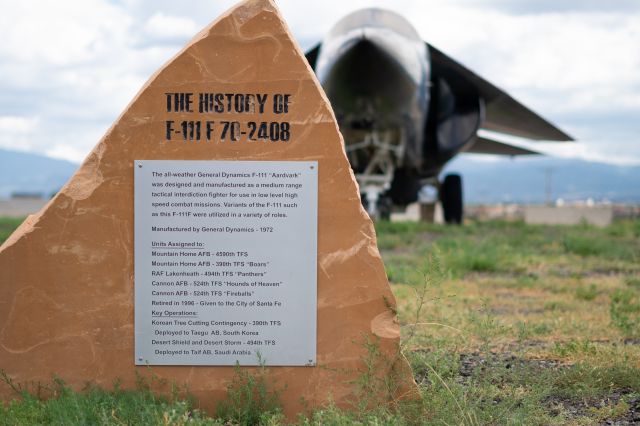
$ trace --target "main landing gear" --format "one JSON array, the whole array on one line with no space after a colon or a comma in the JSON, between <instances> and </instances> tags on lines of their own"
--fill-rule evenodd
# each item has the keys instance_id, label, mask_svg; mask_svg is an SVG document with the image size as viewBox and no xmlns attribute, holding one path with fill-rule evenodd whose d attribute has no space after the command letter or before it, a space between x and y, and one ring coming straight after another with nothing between
<instances>
[{"instance_id":1,"label":"main landing gear","mask_svg":"<svg viewBox=\"0 0 640 426\"><path fill-rule=\"evenodd\" d=\"M439 196L443 210L445 222L448 224L461 224L463 216L463 204L462 179L460 175L456 174L446 175L440 187Z\"/></svg>"}]
</instances>

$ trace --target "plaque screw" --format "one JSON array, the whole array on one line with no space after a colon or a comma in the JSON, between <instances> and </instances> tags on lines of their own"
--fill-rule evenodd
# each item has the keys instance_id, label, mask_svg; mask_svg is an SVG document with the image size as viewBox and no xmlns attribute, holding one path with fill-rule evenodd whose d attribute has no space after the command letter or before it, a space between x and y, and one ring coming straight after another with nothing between
<instances>
[{"instance_id":1,"label":"plaque screw","mask_svg":"<svg viewBox=\"0 0 640 426\"><path fill-rule=\"evenodd\" d=\"M139 361L143 361L143 357L141 356L137 359L139 359Z\"/></svg>"},{"instance_id":2,"label":"plaque screw","mask_svg":"<svg viewBox=\"0 0 640 426\"><path fill-rule=\"evenodd\" d=\"M138 164L138 167L141 168L142 168L142 164Z\"/></svg>"},{"instance_id":3,"label":"plaque screw","mask_svg":"<svg viewBox=\"0 0 640 426\"><path fill-rule=\"evenodd\" d=\"M315 166L310 166L310 170L311 168L313 171L314 167Z\"/></svg>"}]
</instances>

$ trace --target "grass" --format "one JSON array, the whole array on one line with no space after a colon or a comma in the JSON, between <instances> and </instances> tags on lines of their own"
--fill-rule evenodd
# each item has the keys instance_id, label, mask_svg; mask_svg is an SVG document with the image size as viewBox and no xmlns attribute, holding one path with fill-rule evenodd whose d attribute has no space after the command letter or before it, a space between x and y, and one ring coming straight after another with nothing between
<instances>
[{"instance_id":1,"label":"grass","mask_svg":"<svg viewBox=\"0 0 640 426\"><path fill-rule=\"evenodd\" d=\"M0 244L5 241L16 228L22 223L23 219L19 218L0 217Z\"/></svg>"},{"instance_id":2,"label":"grass","mask_svg":"<svg viewBox=\"0 0 640 426\"><path fill-rule=\"evenodd\" d=\"M23 392L20 399L15 400L4 407L0 406L0 425L22 425L26 426L37 425L150 425L224 425L224 420L209 418L202 413L193 409L189 401L161 398L155 395L146 387L140 386L135 390L122 390L116 385L113 391L108 391L94 387L88 387L81 392L74 392L60 380L54 380L51 386L52 397L45 399L39 398L27 392Z\"/></svg>"},{"instance_id":3,"label":"grass","mask_svg":"<svg viewBox=\"0 0 640 426\"><path fill-rule=\"evenodd\" d=\"M588 286L580 286L576 288L576 297L580 300L588 301L589 302L594 300L599 294L598 290L597 285L592 283Z\"/></svg>"},{"instance_id":4,"label":"grass","mask_svg":"<svg viewBox=\"0 0 640 426\"><path fill-rule=\"evenodd\" d=\"M217 413L220 419L227 420L235 424L248 425L265 423L281 419L281 408L279 400L279 392L273 388L273 384L267 383L266 374L266 368L263 364L261 359L259 359L261 366L257 374L251 374L236 365L234 378L227 388L227 399L219 403Z\"/></svg>"},{"instance_id":5,"label":"grass","mask_svg":"<svg viewBox=\"0 0 640 426\"><path fill-rule=\"evenodd\" d=\"M374 409L360 407L348 413L330 405L297 420L300 425L337 425L360 424L391 425L434 424L577 425L598 424L610 420L632 420L632 410L640 410L640 221L622 221L605 228L586 226L528 226L521 222L471 223L458 227L418 223L377 223L378 242L397 303L402 330L402 343L422 393L422 406L393 411L381 406ZM217 418L211 418L193 409L188 400L158 398L144 388L135 391L88 389L81 393L73 392L61 386L53 399L43 400L29 395L0 409L0 424L283 424L277 401L277 384L264 383L259 376L248 376L239 370L230 390L226 407L222 406ZM20 221L0 219L0 237L5 238ZM364 375L362 385L366 392L371 384Z\"/></svg>"},{"instance_id":6,"label":"grass","mask_svg":"<svg viewBox=\"0 0 640 426\"><path fill-rule=\"evenodd\" d=\"M529 226L519 222L474 223L452 228L434 225L398 225L385 223L377 226L383 258L398 302L403 329L412 329L411 322L430 324L413 334L408 353L416 376L420 378L431 415L428 424L591 424L624 416L633 409L640 394L640 228L638 221L625 221L603 229L587 226ZM411 291L420 285L419 274L410 270L423 268L433 252L441 258L445 279L441 284L429 287L429 302L416 322L413 317L417 305Z\"/></svg>"},{"instance_id":7,"label":"grass","mask_svg":"<svg viewBox=\"0 0 640 426\"><path fill-rule=\"evenodd\" d=\"M611 300L610 311L612 323L620 330L624 337L631 338L640 338L640 293L629 289L617 289L612 295Z\"/></svg>"}]
</instances>

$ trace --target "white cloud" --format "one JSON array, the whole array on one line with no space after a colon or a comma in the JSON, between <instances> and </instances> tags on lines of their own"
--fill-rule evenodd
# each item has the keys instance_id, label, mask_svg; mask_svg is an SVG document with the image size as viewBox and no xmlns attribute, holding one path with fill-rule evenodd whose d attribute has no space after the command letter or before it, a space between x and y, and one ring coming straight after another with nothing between
<instances>
[{"instance_id":1,"label":"white cloud","mask_svg":"<svg viewBox=\"0 0 640 426\"><path fill-rule=\"evenodd\" d=\"M0 116L0 132L15 133L28 133L32 131L34 126L37 124L37 119L32 117L4 116Z\"/></svg>"},{"instance_id":2,"label":"white cloud","mask_svg":"<svg viewBox=\"0 0 640 426\"><path fill-rule=\"evenodd\" d=\"M3 147L16 150L27 151L33 148L32 142L33 136L38 126L39 121L37 117L5 116L0 116L0 146Z\"/></svg>"},{"instance_id":3,"label":"white cloud","mask_svg":"<svg viewBox=\"0 0 640 426\"><path fill-rule=\"evenodd\" d=\"M163 12L157 12L149 18L145 24L144 29L149 36L160 39L189 38L196 34L199 29L200 29L194 21L190 19L182 17L165 15Z\"/></svg>"},{"instance_id":4,"label":"white cloud","mask_svg":"<svg viewBox=\"0 0 640 426\"><path fill-rule=\"evenodd\" d=\"M82 162L85 157L87 153L80 149L64 144L66 145L56 145L49 149L45 151L45 154L50 157L55 158L66 160L78 163Z\"/></svg>"},{"instance_id":5,"label":"white cloud","mask_svg":"<svg viewBox=\"0 0 640 426\"><path fill-rule=\"evenodd\" d=\"M33 64L46 64L50 66L76 64L94 58L125 34L131 22L131 18L124 10L104 0L68 0L52 2L33 0L22 0L4 7L0 19L0 33L4 42L0 45L0 55L13 61L26 62Z\"/></svg>"}]
</instances>

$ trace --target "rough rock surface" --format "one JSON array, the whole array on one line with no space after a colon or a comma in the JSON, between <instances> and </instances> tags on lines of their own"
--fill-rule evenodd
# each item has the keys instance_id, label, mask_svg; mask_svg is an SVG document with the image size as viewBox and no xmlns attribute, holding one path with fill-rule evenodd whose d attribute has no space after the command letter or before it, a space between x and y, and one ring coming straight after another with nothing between
<instances>
[{"instance_id":1,"label":"rough rock surface","mask_svg":"<svg viewBox=\"0 0 640 426\"><path fill-rule=\"evenodd\" d=\"M376 371L381 377L395 375L397 389L379 389L381 400L413 392L414 384L406 361L399 353L399 328L394 312L395 303L376 244L373 225L361 206L355 180L342 148L342 141L330 105L274 4L268 0L248 0L235 7L197 35L182 51L152 76L63 189L41 212L28 218L0 249L0 366L16 383L50 382L54 374L79 390L87 381L109 388L117 378L126 387L134 386L137 374L150 375L186 386L202 407L212 411L235 373L233 367L135 367L133 363L134 329L134 284L133 163L135 159L218 160L315 160L319 161L318 266L318 367L270 367L267 375L282 389L281 399L288 415L324 404L329 398L340 406L348 406L358 392L353 382L365 371L364 359L369 355L364 341L376 341L381 354ZM165 94L175 92L292 93L290 106L291 140L286 143L190 143L165 141L165 121L167 117ZM279 118L268 112L258 117L248 113L240 119L273 121ZM6 400L15 396L7 386L0 386L0 396ZM202 119L197 114L177 119ZM216 119L239 118L221 115Z\"/></svg>"}]
</instances>

